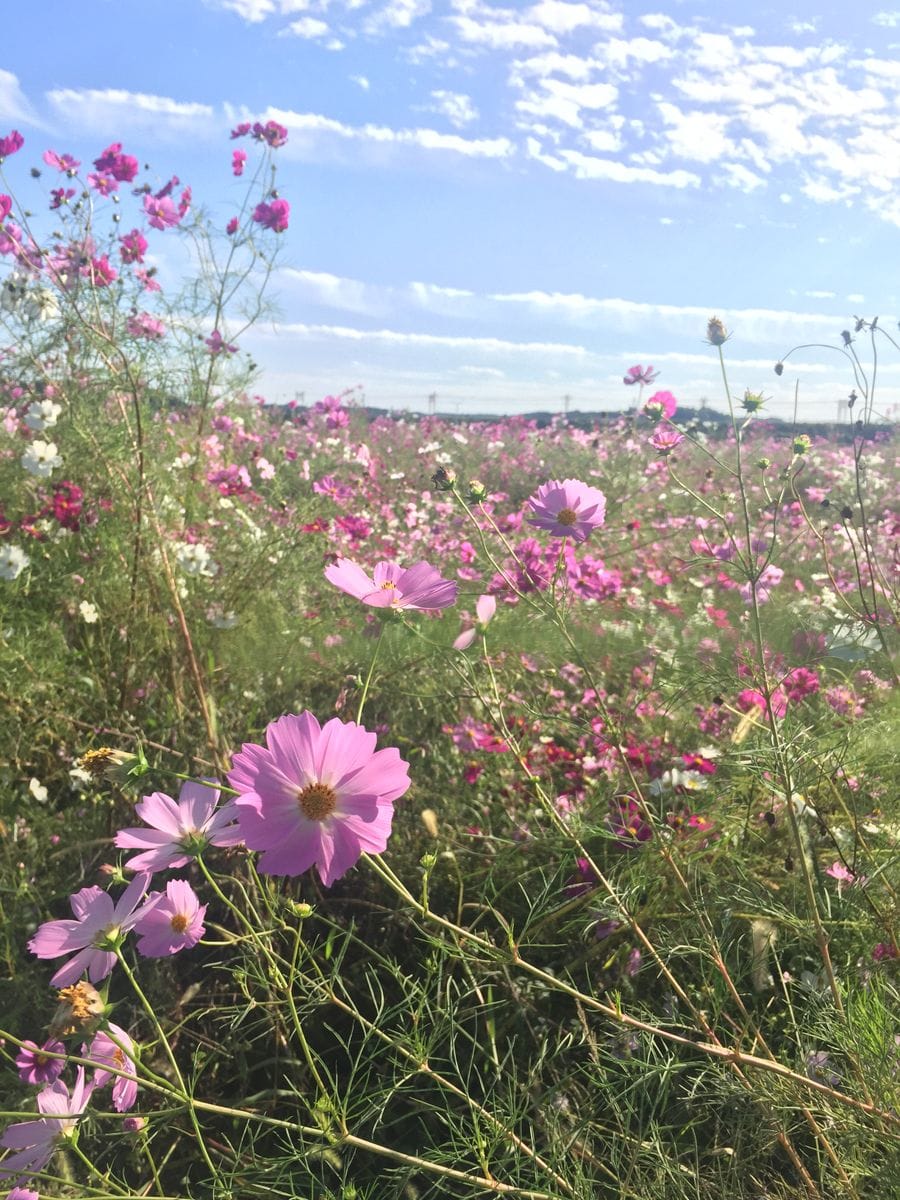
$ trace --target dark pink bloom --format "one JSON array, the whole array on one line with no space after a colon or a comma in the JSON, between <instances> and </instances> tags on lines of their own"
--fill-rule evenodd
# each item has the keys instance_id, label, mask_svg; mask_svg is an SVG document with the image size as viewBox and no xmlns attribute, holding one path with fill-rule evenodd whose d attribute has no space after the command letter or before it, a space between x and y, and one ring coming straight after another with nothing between
<instances>
[{"instance_id":1,"label":"dark pink bloom","mask_svg":"<svg viewBox=\"0 0 900 1200\"><path fill-rule=\"evenodd\" d=\"M147 240L139 230L135 229L119 238L120 254L123 263L129 264L134 263L142 263L148 247Z\"/></svg>"},{"instance_id":2,"label":"dark pink bloom","mask_svg":"<svg viewBox=\"0 0 900 1200\"><path fill-rule=\"evenodd\" d=\"M222 337L218 330L214 330L212 334L204 340L206 345L210 351L211 355L216 356L223 353L232 354L237 353L238 349L237 345L227 343Z\"/></svg>"},{"instance_id":3,"label":"dark pink bloom","mask_svg":"<svg viewBox=\"0 0 900 1200\"><path fill-rule=\"evenodd\" d=\"M247 157L247 153L242 150L234 150L232 156L232 168L234 176L238 177L242 176Z\"/></svg>"},{"instance_id":4,"label":"dark pink bloom","mask_svg":"<svg viewBox=\"0 0 900 1200\"><path fill-rule=\"evenodd\" d=\"M249 849L263 851L258 865L262 873L296 876L315 864L323 884L328 888L357 862L363 852L382 853L390 836L394 802L409 788L408 765L393 747L376 751L376 735L354 722L343 723L335 717L322 726L310 712L280 717L266 728L266 745L244 744L234 759L228 782L237 790L238 821Z\"/></svg>"},{"instance_id":5,"label":"dark pink bloom","mask_svg":"<svg viewBox=\"0 0 900 1200\"><path fill-rule=\"evenodd\" d=\"M143 202L144 211L147 215L149 224L153 227L162 230L179 225L180 216L173 201L168 196L158 197L145 195Z\"/></svg>"},{"instance_id":6,"label":"dark pink bloom","mask_svg":"<svg viewBox=\"0 0 900 1200\"><path fill-rule=\"evenodd\" d=\"M114 1023L109 1023L107 1031L98 1032L88 1047L82 1047L82 1057L90 1059L92 1063L97 1064L93 1079L93 1088L102 1088L112 1079L112 1105L118 1113L130 1110L136 1102L138 1093L138 1081L134 1071L136 1054L133 1041L127 1032ZM108 1068L128 1074L114 1074Z\"/></svg>"},{"instance_id":7,"label":"dark pink bloom","mask_svg":"<svg viewBox=\"0 0 900 1200\"><path fill-rule=\"evenodd\" d=\"M162 321L147 312L133 313L127 320L126 325L127 332L134 337L149 340L160 340L166 335L166 327Z\"/></svg>"},{"instance_id":8,"label":"dark pink bloom","mask_svg":"<svg viewBox=\"0 0 900 1200\"><path fill-rule=\"evenodd\" d=\"M237 231L239 227L239 221L237 217L232 217L228 222L226 226L226 232L229 236L233 236Z\"/></svg>"},{"instance_id":9,"label":"dark pink bloom","mask_svg":"<svg viewBox=\"0 0 900 1200\"><path fill-rule=\"evenodd\" d=\"M16 1186L8 1193L7 1200L40 1200L39 1193L33 1190L22 1187Z\"/></svg>"},{"instance_id":10,"label":"dark pink bloom","mask_svg":"<svg viewBox=\"0 0 900 1200\"><path fill-rule=\"evenodd\" d=\"M0 160L10 156L19 151L24 143L24 138L18 131L13 130L10 134L0 138Z\"/></svg>"},{"instance_id":11,"label":"dark pink bloom","mask_svg":"<svg viewBox=\"0 0 900 1200\"><path fill-rule=\"evenodd\" d=\"M406 568L387 561L377 563L371 577L357 564L346 558L342 558L325 569L325 577L330 583L366 604L380 608L435 610L445 608L455 603L458 590L457 583L442 578L437 570L423 561Z\"/></svg>"},{"instance_id":12,"label":"dark pink bloom","mask_svg":"<svg viewBox=\"0 0 900 1200\"><path fill-rule=\"evenodd\" d=\"M677 400L670 391L658 391L644 403L642 411L651 419L658 420L664 417L668 419L672 419L677 407Z\"/></svg>"},{"instance_id":13,"label":"dark pink bloom","mask_svg":"<svg viewBox=\"0 0 900 1200\"><path fill-rule=\"evenodd\" d=\"M137 922L140 912L136 911L143 900L151 877L149 873L139 873L115 903L109 895L96 886L86 887L69 897L75 919L56 920L43 923L28 943L28 949L40 959L50 959L74 952L74 956L51 976L51 985L60 988L76 983L86 971L91 982L96 983L107 977L115 965L116 957L112 948Z\"/></svg>"},{"instance_id":14,"label":"dark pink bloom","mask_svg":"<svg viewBox=\"0 0 900 1200\"><path fill-rule=\"evenodd\" d=\"M544 484L528 499L528 504L535 516L528 518L528 523L557 537L570 537L577 542L584 542L593 530L602 526L605 519L605 497L602 492L577 480L567 479L562 481L554 480Z\"/></svg>"},{"instance_id":15,"label":"dark pink bloom","mask_svg":"<svg viewBox=\"0 0 900 1200\"><path fill-rule=\"evenodd\" d=\"M636 365L629 368L624 376L623 381L626 386L632 386L636 384L644 385L652 383L658 376L658 372L654 371L652 366L644 367L640 365Z\"/></svg>"},{"instance_id":16,"label":"dark pink bloom","mask_svg":"<svg viewBox=\"0 0 900 1200\"><path fill-rule=\"evenodd\" d=\"M288 132L286 127L271 119L264 125L258 122L254 123L252 130L252 135L256 141L265 141L271 148L279 148L287 142Z\"/></svg>"},{"instance_id":17,"label":"dark pink bloom","mask_svg":"<svg viewBox=\"0 0 900 1200\"><path fill-rule=\"evenodd\" d=\"M232 129L230 136L232 140L245 136L250 133L252 127L250 122L240 123L235 129Z\"/></svg>"},{"instance_id":18,"label":"dark pink bloom","mask_svg":"<svg viewBox=\"0 0 900 1200\"><path fill-rule=\"evenodd\" d=\"M80 165L79 161L74 159L71 155L67 154L60 155L55 151L48 149L42 156L45 163L61 172L70 172L74 173Z\"/></svg>"},{"instance_id":19,"label":"dark pink bloom","mask_svg":"<svg viewBox=\"0 0 900 1200\"><path fill-rule=\"evenodd\" d=\"M630 797L620 797L610 803L610 813L607 819L607 825L615 838L616 844L625 849L635 849L652 837L652 829L644 819L637 801Z\"/></svg>"},{"instance_id":20,"label":"dark pink bloom","mask_svg":"<svg viewBox=\"0 0 900 1200\"><path fill-rule=\"evenodd\" d=\"M142 850L126 862L126 869L152 872L181 867L191 861L209 845L228 847L238 845L242 841L239 829L233 823L237 815L233 802L217 807L221 793L217 786L189 781L182 785L178 801L163 793L157 792L143 798L135 807L136 814L149 828L136 827L123 829L116 834L115 844L118 848Z\"/></svg>"},{"instance_id":21,"label":"dark pink bloom","mask_svg":"<svg viewBox=\"0 0 900 1200\"><path fill-rule=\"evenodd\" d=\"M172 880L167 883L165 893L152 893L148 900L148 905L141 912L135 928L138 936L137 950L146 957L164 957L194 946L206 932L203 923L207 905L202 905L189 883L184 880Z\"/></svg>"},{"instance_id":22,"label":"dark pink bloom","mask_svg":"<svg viewBox=\"0 0 900 1200\"><path fill-rule=\"evenodd\" d=\"M78 1067L76 1080L70 1096L67 1086L59 1079L37 1094L37 1104L42 1116L38 1119L17 1123L8 1127L0 1139L0 1146L15 1151L0 1162L0 1179L14 1177L19 1180L43 1171L48 1164L59 1142L73 1130L89 1101L94 1085L85 1083L84 1067Z\"/></svg>"},{"instance_id":23,"label":"dark pink bloom","mask_svg":"<svg viewBox=\"0 0 900 1200\"><path fill-rule=\"evenodd\" d=\"M106 254L92 259L89 272L92 284L96 287L107 286L116 280L118 273L109 262Z\"/></svg>"},{"instance_id":24,"label":"dark pink bloom","mask_svg":"<svg viewBox=\"0 0 900 1200\"><path fill-rule=\"evenodd\" d=\"M443 725L443 731L450 734L455 745L463 753L478 751L493 753L507 752L510 748L503 739L497 736L490 726L470 716L466 716L455 726Z\"/></svg>"},{"instance_id":25,"label":"dark pink bloom","mask_svg":"<svg viewBox=\"0 0 900 1200\"><path fill-rule=\"evenodd\" d=\"M252 217L253 221L275 232L282 232L287 230L289 222L290 206L288 201L283 199L276 199L270 202L260 202L253 211Z\"/></svg>"},{"instance_id":26,"label":"dark pink bloom","mask_svg":"<svg viewBox=\"0 0 900 1200\"><path fill-rule=\"evenodd\" d=\"M817 673L809 668L800 667L792 669L781 683L787 694L788 699L794 702L799 702L819 691L820 683Z\"/></svg>"},{"instance_id":27,"label":"dark pink bloom","mask_svg":"<svg viewBox=\"0 0 900 1200\"><path fill-rule=\"evenodd\" d=\"M74 188L59 188L50 190L52 199L49 207L52 210L56 210L67 203L77 193Z\"/></svg>"},{"instance_id":28,"label":"dark pink bloom","mask_svg":"<svg viewBox=\"0 0 900 1200\"><path fill-rule=\"evenodd\" d=\"M131 182L137 174L139 167L138 161L135 157L121 153L122 143L113 143L105 149L101 156L94 160L94 165L98 172L110 175L119 182Z\"/></svg>"},{"instance_id":29,"label":"dark pink bloom","mask_svg":"<svg viewBox=\"0 0 900 1200\"><path fill-rule=\"evenodd\" d=\"M4 221L8 216L12 209L12 200L10 196L6 194L0 194L0 222Z\"/></svg>"},{"instance_id":30,"label":"dark pink bloom","mask_svg":"<svg viewBox=\"0 0 900 1200\"><path fill-rule=\"evenodd\" d=\"M26 1041L20 1049L15 1059L20 1079L25 1083L33 1085L53 1083L62 1072L65 1066L65 1059L48 1057L46 1051L55 1054L66 1054L66 1047L60 1042L52 1039L44 1042L40 1048L32 1041Z\"/></svg>"}]
</instances>

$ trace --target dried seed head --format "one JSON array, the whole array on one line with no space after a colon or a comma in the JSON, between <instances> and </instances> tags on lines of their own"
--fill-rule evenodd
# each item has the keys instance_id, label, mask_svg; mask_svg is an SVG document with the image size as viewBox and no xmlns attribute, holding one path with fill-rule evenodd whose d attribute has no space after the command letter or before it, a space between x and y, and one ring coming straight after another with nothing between
<instances>
[{"instance_id":1,"label":"dried seed head","mask_svg":"<svg viewBox=\"0 0 900 1200\"><path fill-rule=\"evenodd\" d=\"M712 345L718 347L724 344L728 339L729 335L723 322L716 315L709 320L707 327L707 340Z\"/></svg>"}]
</instances>

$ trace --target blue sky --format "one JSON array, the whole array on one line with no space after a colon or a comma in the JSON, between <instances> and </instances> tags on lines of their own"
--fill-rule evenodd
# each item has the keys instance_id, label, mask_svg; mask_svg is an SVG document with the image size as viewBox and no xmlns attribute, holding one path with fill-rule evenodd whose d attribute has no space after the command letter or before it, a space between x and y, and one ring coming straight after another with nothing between
<instances>
[{"instance_id":1,"label":"blue sky","mask_svg":"<svg viewBox=\"0 0 900 1200\"><path fill-rule=\"evenodd\" d=\"M279 153L279 187L293 207L273 288L279 314L242 343L265 369L260 389L280 400L302 391L308 400L360 383L372 405L423 408L432 390L446 411L514 412L542 408L616 408L633 400L620 378L632 363L654 363L662 386L686 403L722 405L715 355L704 343L705 321L716 312L734 334L727 348L735 390L764 390L775 413L789 416L798 379L801 418L830 419L854 383L837 353L800 351L779 380L773 362L797 342L836 342L858 313L897 333L900 245L900 12L875 4L604 3L599 0L549 0L500 4L482 0L155 0L44 0L8 7L0 43L0 133L16 126L27 138L25 150L7 165L9 182L48 146L89 160L116 139L164 178L175 171L218 216L234 198L228 131L239 120L276 118L289 128L290 142ZM881 410L900 401L900 354L888 351L879 371Z\"/></svg>"}]
</instances>

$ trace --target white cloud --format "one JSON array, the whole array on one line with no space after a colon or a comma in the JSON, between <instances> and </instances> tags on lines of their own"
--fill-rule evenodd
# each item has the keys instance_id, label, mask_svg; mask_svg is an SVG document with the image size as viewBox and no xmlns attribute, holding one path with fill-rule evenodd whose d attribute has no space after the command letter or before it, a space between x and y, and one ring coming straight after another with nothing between
<instances>
[{"instance_id":1,"label":"white cloud","mask_svg":"<svg viewBox=\"0 0 900 1200\"><path fill-rule=\"evenodd\" d=\"M543 356L551 355L582 359L590 357L592 353L582 346L566 343L512 341L503 338L441 335L417 332L406 332L388 329L366 330L343 326L288 323L278 325L275 332L279 337L286 334L312 339L323 338L362 342L369 341L397 346L448 348L487 353L505 352Z\"/></svg>"},{"instance_id":2,"label":"white cloud","mask_svg":"<svg viewBox=\"0 0 900 1200\"><path fill-rule=\"evenodd\" d=\"M815 299L835 299L837 294L832 291L820 290L812 290L804 292L804 296Z\"/></svg>"},{"instance_id":3,"label":"white cloud","mask_svg":"<svg viewBox=\"0 0 900 1200\"><path fill-rule=\"evenodd\" d=\"M326 22L307 16L298 19L292 22L286 27L279 31L278 37L293 36L305 39L315 39L329 34L329 27Z\"/></svg>"},{"instance_id":4,"label":"white cloud","mask_svg":"<svg viewBox=\"0 0 900 1200\"><path fill-rule=\"evenodd\" d=\"M734 155L736 151L735 143L725 134L731 119L727 114L703 111L684 112L671 103L665 102L656 105L666 127L665 134L672 152L676 156L698 162L707 163L719 160L726 155Z\"/></svg>"},{"instance_id":5,"label":"white cloud","mask_svg":"<svg viewBox=\"0 0 900 1200\"><path fill-rule=\"evenodd\" d=\"M147 130L156 133L174 133L192 127L207 129L215 111L210 105L194 102L183 102L167 97L118 89L54 89L45 94L57 117L69 124L93 131L107 132L111 127Z\"/></svg>"},{"instance_id":6,"label":"white cloud","mask_svg":"<svg viewBox=\"0 0 900 1200\"><path fill-rule=\"evenodd\" d=\"M36 115L32 106L22 90L17 76L11 72L0 69L0 120L7 122L22 122L43 127Z\"/></svg>"},{"instance_id":7,"label":"white cloud","mask_svg":"<svg viewBox=\"0 0 900 1200\"><path fill-rule=\"evenodd\" d=\"M758 188L766 186L766 180L740 164L736 163L722 163L719 178L727 186L741 189L748 192L752 192Z\"/></svg>"},{"instance_id":8,"label":"white cloud","mask_svg":"<svg viewBox=\"0 0 900 1200\"><path fill-rule=\"evenodd\" d=\"M390 0L382 8L368 17L363 26L365 32L371 34L381 34L387 30L408 28L419 18L428 14L431 9L430 0Z\"/></svg>"},{"instance_id":9,"label":"white cloud","mask_svg":"<svg viewBox=\"0 0 900 1200\"><path fill-rule=\"evenodd\" d=\"M606 179L613 182L630 183L646 183L677 188L696 187L701 184L701 178L696 174L680 169L668 172L661 172L648 167L636 166L629 166L619 161L589 156L573 150L561 150L558 155L569 164L578 179Z\"/></svg>"},{"instance_id":10,"label":"white cloud","mask_svg":"<svg viewBox=\"0 0 900 1200\"><path fill-rule=\"evenodd\" d=\"M895 28L900 26L900 11L893 10L891 11L881 11L875 14L871 19L872 23L887 28Z\"/></svg>"},{"instance_id":11,"label":"white cloud","mask_svg":"<svg viewBox=\"0 0 900 1200\"><path fill-rule=\"evenodd\" d=\"M523 15L525 19L540 25L558 35L563 35L585 26L613 31L618 31L623 25L623 14L599 10L584 3L568 3L561 0L541 0L525 11Z\"/></svg>"},{"instance_id":12,"label":"white cloud","mask_svg":"<svg viewBox=\"0 0 900 1200\"><path fill-rule=\"evenodd\" d=\"M368 78L362 75L350 75L350 80L358 85L362 90L367 91L370 89L370 82Z\"/></svg>"},{"instance_id":13,"label":"white cloud","mask_svg":"<svg viewBox=\"0 0 900 1200\"><path fill-rule=\"evenodd\" d=\"M267 114L285 125L292 135L285 150L290 154L306 157L329 142L339 145L349 143L363 144L383 150L405 147L416 147L428 150L452 152L466 157L505 159L516 153L513 143L508 138L467 139L455 134L446 134L430 129L398 129L377 125L351 126L323 115L270 109Z\"/></svg>"},{"instance_id":14,"label":"white cloud","mask_svg":"<svg viewBox=\"0 0 900 1200\"><path fill-rule=\"evenodd\" d=\"M249 23L259 23L277 11L277 6L274 0L205 0L207 7L234 13Z\"/></svg>"},{"instance_id":15,"label":"white cloud","mask_svg":"<svg viewBox=\"0 0 900 1200\"><path fill-rule=\"evenodd\" d=\"M515 21L502 22L496 21L478 21L466 16L450 17L463 41L495 50L501 50L522 47L539 48L543 46L555 46L557 42L556 38L539 25Z\"/></svg>"},{"instance_id":16,"label":"white cloud","mask_svg":"<svg viewBox=\"0 0 900 1200\"><path fill-rule=\"evenodd\" d=\"M434 102L430 109L443 115L457 128L461 128L477 119L479 114L469 95L443 90L436 90L431 92L431 97Z\"/></svg>"}]
</instances>

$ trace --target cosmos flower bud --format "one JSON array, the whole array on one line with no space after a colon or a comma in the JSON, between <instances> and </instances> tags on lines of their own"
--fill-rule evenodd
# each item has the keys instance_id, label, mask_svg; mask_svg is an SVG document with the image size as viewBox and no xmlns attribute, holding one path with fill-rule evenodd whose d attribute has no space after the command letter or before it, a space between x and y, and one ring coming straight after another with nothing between
<instances>
[{"instance_id":1,"label":"cosmos flower bud","mask_svg":"<svg viewBox=\"0 0 900 1200\"><path fill-rule=\"evenodd\" d=\"M784 370L784 366L783 362L779 361L774 366L774 371L777 376L781 376Z\"/></svg>"},{"instance_id":2,"label":"cosmos flower bud","mask_svg":"<svg viewBox=\"0 0 900 1200\"><path fill-rule=\"evenodd\" d=\"M762 407L765 402L765 398L760 394L752 393L746 389L744 395L742 402L742 406L745 411L752 414L756 412Z\"/></svg>"},{"instance_id":3,"label":"cosmos flower bud","mask_svg":"<svg viewBox=\"0 0 900 1200\"><path fill-rule=\"evenodd\" d=\"M723 322L716 315L709 320L707 327L707 339L710 344L717 347L723 345L729 336L726 328Z\"/></svg>"},{"instance_id":4,"label":"cosmos flower bud","mask_svg":"<svg viewBox=\"0 0 900 1200\"><path fill-rule=\"evenodd\" d=\"M766 457L762 457L756 461L756 467L762 471L767 470L771 465L771 460Z\"/></svg>"},{"instance_id":5,"label":"cosmos flower bud","mask_svg":"<svg viewBox=\"0 0 900 1200\"><path fill-rule=\"evenodd\" d=\"M802 434L797 436L793 439L792 446L793 453L798 456L805 455L811 446L811 438L807 434Z\"/></svg>"},{"instance_id":6,"label":"cosmos flower bud","mask_svg":"<svg viewBox=\"0 0 900 1200\"><path fill-rule=\"evenodd\" d=\"M487 498L487 490L484 484L480 480L474 479L469 481L468 488L468 499L473 503L481 503Z\"/></svg>"}]
</instances>

